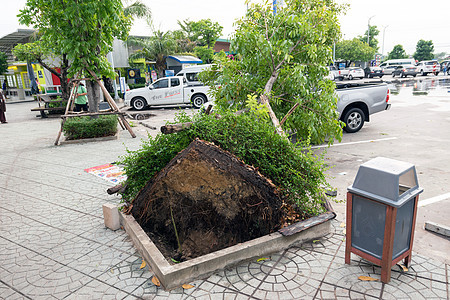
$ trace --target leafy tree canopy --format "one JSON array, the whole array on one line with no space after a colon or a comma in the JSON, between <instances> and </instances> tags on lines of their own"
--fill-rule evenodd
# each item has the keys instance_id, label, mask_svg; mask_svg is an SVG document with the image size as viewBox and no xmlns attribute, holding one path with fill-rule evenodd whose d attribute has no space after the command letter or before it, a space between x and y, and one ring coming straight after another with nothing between
<instances>
[{"instance_id":1,"label":"leafy tree canopy","mask_svg":"<svg viewBox=\"0 0 450 300\"><path fill-rule=\"evenodd\" d=\"M7 56L5 53L1 52L0 53L0 74L2 74L6 72L8 67Z\"/></svg>"},{"instance_id":2,"label":"leafy tree canopy","mask_svg":"<svg viewBox=\"0 0 450 300\"><path fill-rule=\"evenodd\" d=\"M378 50L378 41L376 38L378 35L380 31L377 28L377 26L369 26L369 34L370 32L369 39L369 46L375 49L376 50ZM364 36L359 36L358 39L362 42L368 43L367 42L368 38L367 40L368 31L366 29Z\"/></svg>"},{"instance_id":3,"label":"leafy tree canopy","mask_svg":"<svg viewBox=\"0 0 450 300\"><path fill-rule=\"evenodd\" d=\"M187 36L191 41L196 41L199 46L206 46L211 49L214 46L215 42L220 36L222 32L223 27L217 22L213 22L209 19L203 19L198 21L193 21L185 20L181 22L179 20L178 23L182 30Z\"/></svg>"},{"instance_id":4,"label":"leafy tree canopy","mask_svg":"<svg viewBox=\"0 0 450 300\"><path fill-rule=\"evenodd\" d=\"M277 131L281 134L280 128L297 133L298 138L319 143L329 139L331 144L334 137L340 139L342 132L336 111L337 98L334 93L335 83L323 77L329 73L325 65L331 63L332 45L340 33L337 17L343 8L328 0L289 0L284 8L280 8L274 16L271 4L259 5L250 5L247 15L237 22L237 30L231 41L232 50L238 53L235 59L229 59L224 54L215 56L217 69L208 72L204 72L200 75L211 87L218 106L241 109L252 103L253 107L258 105L252 99L259 97L260 105L266 108Z\"/></svg>"},{"instance_id":5,"label":"leafy tree canopy","mask_svg":"<svg viewBox=\"0 0 450 300\"><path fill-rule=\"evenodd\" d=\"M66 54L64 53L57 55L54 53L53 49L49 48L42 40L36 40L36 41L24 44L19 44L14 47L12 51L18 60L34 62L38 62L45 68L60 79L61 85L62 95L63 99L68 100L70 93L70 83L68 83L68 71L70 64ZM59 72L54 68L58 68L61 70Z\"/></svg>"},{"instance_id":6,"label":"leafy tree canopy","mask_svg":"<svg viewBox=\"0 0 450 300\"><path fill-rule=\"evenodd\" d=\"M405 50L404 50L402 45L398 44L397 46L396 44L391 52L389 52L387 60L388 59L401 59L408 58L408 55L407 55Z\"/></svg>"},{"instance_id":7,"label":"leafy tree canopy","mask_svg":"<svg viewBox=\"0 0 450 300\"><path fill-rule=\"evenodd\" d=\"M40 0L27 0L25 8L21 10L19 15L20 23L37 29L42 34L41 41L56 54L66 54L71 64L69 71L71 76L88 68L97 73L111 76L113 71L106 59L106 54L112 50L112 44L115 37L126 40L131 24L131 17L124 16L122 2L118 0L94 0L72 1Z\"/></svg>"},{"instance_id":8,"label":"leafy tree canopy","mask_svg":"<svg viewBox=\"0 0 450 300\"><path fill-rule=\"evenodd\" d=\"M194 48L194 51L195 55L203 61L203 63L210 63L213 61L214 51L212 48L208 48L207 46L198 46Z\"/></svg>"},{"instance_id":9,"label":"leafy tree canopy","mask_svg":"<svg viewBox=\"0 0 450 300\"><path fill-rule=\"evenodd\" d=\"M354 40L345 40L341 41L336 44L336 50L335 55L337 60L343 60L347 61L347 66L354 61L368 61L374 58L375 52L376 50L368 45L366 42L363 42L357 38L352 39Z\"/></svg>"},{"instance_id":10,"label":"leafy tree canopy","mask_svg":"<svg viewBox=\"0 0 450 300\"><path fill-rule=\"evenodd\" d=\"M416 50L414 54L414 58L418 61L428 60L432 60L434 57L433 53L434 49L434 46L432 41L427 41L420 39L422 40L419 40L416 46Z\"/></svg>"}]
</instances>

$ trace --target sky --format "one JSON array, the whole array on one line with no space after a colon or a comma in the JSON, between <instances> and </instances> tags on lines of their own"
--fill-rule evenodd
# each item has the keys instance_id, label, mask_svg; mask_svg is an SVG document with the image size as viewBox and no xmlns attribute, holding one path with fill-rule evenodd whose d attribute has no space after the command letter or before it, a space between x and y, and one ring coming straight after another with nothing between
<instances>
[{"instance_id":1,"label":"sky","mask_svg":"<svg viewBox=\"0 0 450 300\"><path fill-rule=\"evenodd\" d=\"M378 36L379 53L386 54L397 44L401 44L408 54L413 54L417 43L420 39L432 40L435 48L435 53L444 52L450 54L450 0L411 1L407 0L379 0L375 1L363 0L334 0L338 3L349 3L350 7L345 15L339 17L342 33L344 39L351 39L365 33L370 18L370 25L376 25L380 32ZM184 20L188 19L192 21L209 18L223 26L223 38L227 38L233 31L233 23L244 15L246 10L245 0L214 1L210 0L166 0L162 1L148 0L143 0L152 11L154 28L164 31L178 29L177 20ZM27 28L18 23L17 15L20 9L24 7L26 0L1 0L2 16L0 20L0 38L20 28ZM131 31L131 35L151 35L152 29L143 21L136 20Z\"/></svg>"}]
</instances>

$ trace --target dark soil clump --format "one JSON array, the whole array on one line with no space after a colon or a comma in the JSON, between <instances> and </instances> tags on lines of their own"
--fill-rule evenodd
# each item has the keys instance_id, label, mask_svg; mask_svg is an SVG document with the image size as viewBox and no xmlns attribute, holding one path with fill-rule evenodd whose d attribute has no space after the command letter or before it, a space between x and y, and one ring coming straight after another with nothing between
<instances>
[{"instance_id":1,"label":"dark soil clump","mask_svg":"<svg viewBox=\"0 0 450 300\"><path fill-rule=\"evenodd\" d=\"M132 203L131 213L145 231L151 233L152 240L156 241L164 255L181 260L190 259L268 234L279 229L284 218L284 210L279 206L283 203L278 189L271 181L260 174L257 169L246 164L235 156L211 143L195 139L188 147L171 160L169 164L145 185ZM158 244L158 240L165 242Z\"/></svg>"}]
</instances>

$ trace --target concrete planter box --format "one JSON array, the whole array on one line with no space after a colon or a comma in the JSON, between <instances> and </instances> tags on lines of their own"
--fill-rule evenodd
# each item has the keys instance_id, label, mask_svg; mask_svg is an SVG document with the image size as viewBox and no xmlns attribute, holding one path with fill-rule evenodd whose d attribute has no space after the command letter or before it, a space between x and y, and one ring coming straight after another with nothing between
<instances>
[{"instance_id":1,"label":"concrete planter box","mask_svg":"<svg viewBox=\"0 0 450 300\"><path fill-rule=\"evenodd\" d=\"M196 258L174 265L170 265L166 259L137 222L132 215L126 215L120 212L120 221L122 225L131 238L133 243L149 266L161 283L165 290L169 290L190 282L197 279L205 278L217 271L249 259L263 256L280 251L301 243L324 236L330 232L331 225L331 221L336 216L334 212L330 211L316 217L294 224L279 231L259 238L242 243Z\"/></svg>"},{"instance_id":2,"label":"concrete planter box","mask_svg":"<svg viewBox=\"0 0 450 300\"><path fill-rule=\"evenodd\" d=\"M75 144L93 142L100 142L104 141L117 140L119 136L119 130L118 130L115 135L111 136L101 137L94 138L90 138L71 140L67 140L64 136L64 140L60 141L60 143L58 143L62 145L65 144Z\"/></svg>"}]
</instances>

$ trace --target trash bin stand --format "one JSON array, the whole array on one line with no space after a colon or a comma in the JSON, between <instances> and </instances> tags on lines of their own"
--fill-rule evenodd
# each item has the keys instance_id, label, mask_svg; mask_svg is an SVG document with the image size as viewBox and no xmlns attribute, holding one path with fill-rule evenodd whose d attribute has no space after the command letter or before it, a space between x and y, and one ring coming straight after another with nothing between
<instances>
[{"instance_id":1,"label":"trash bin stand","mask_svg":"<svg viewBox=\"0 0 450 300\"><path fill-rule=\"evenodd\" d=\"M406 267L410 267L413 242L417 211L418 196L415 196L414 200L414 213L412 223L412 229L409 249L394 259L392 260L395 228L397 212L397 208L386 204L386 215L383 245L382 256L381 260L371 255L353 247L352 246L352 199L354 194L347 192L346 233L345 264L350 264L351 252L381 267L381 282L386 283L390 282L391 272L391 268L396 264L403 259ZM370 201L375 201L367 198L365 198Z\"/></svg>"}]
</instances>

